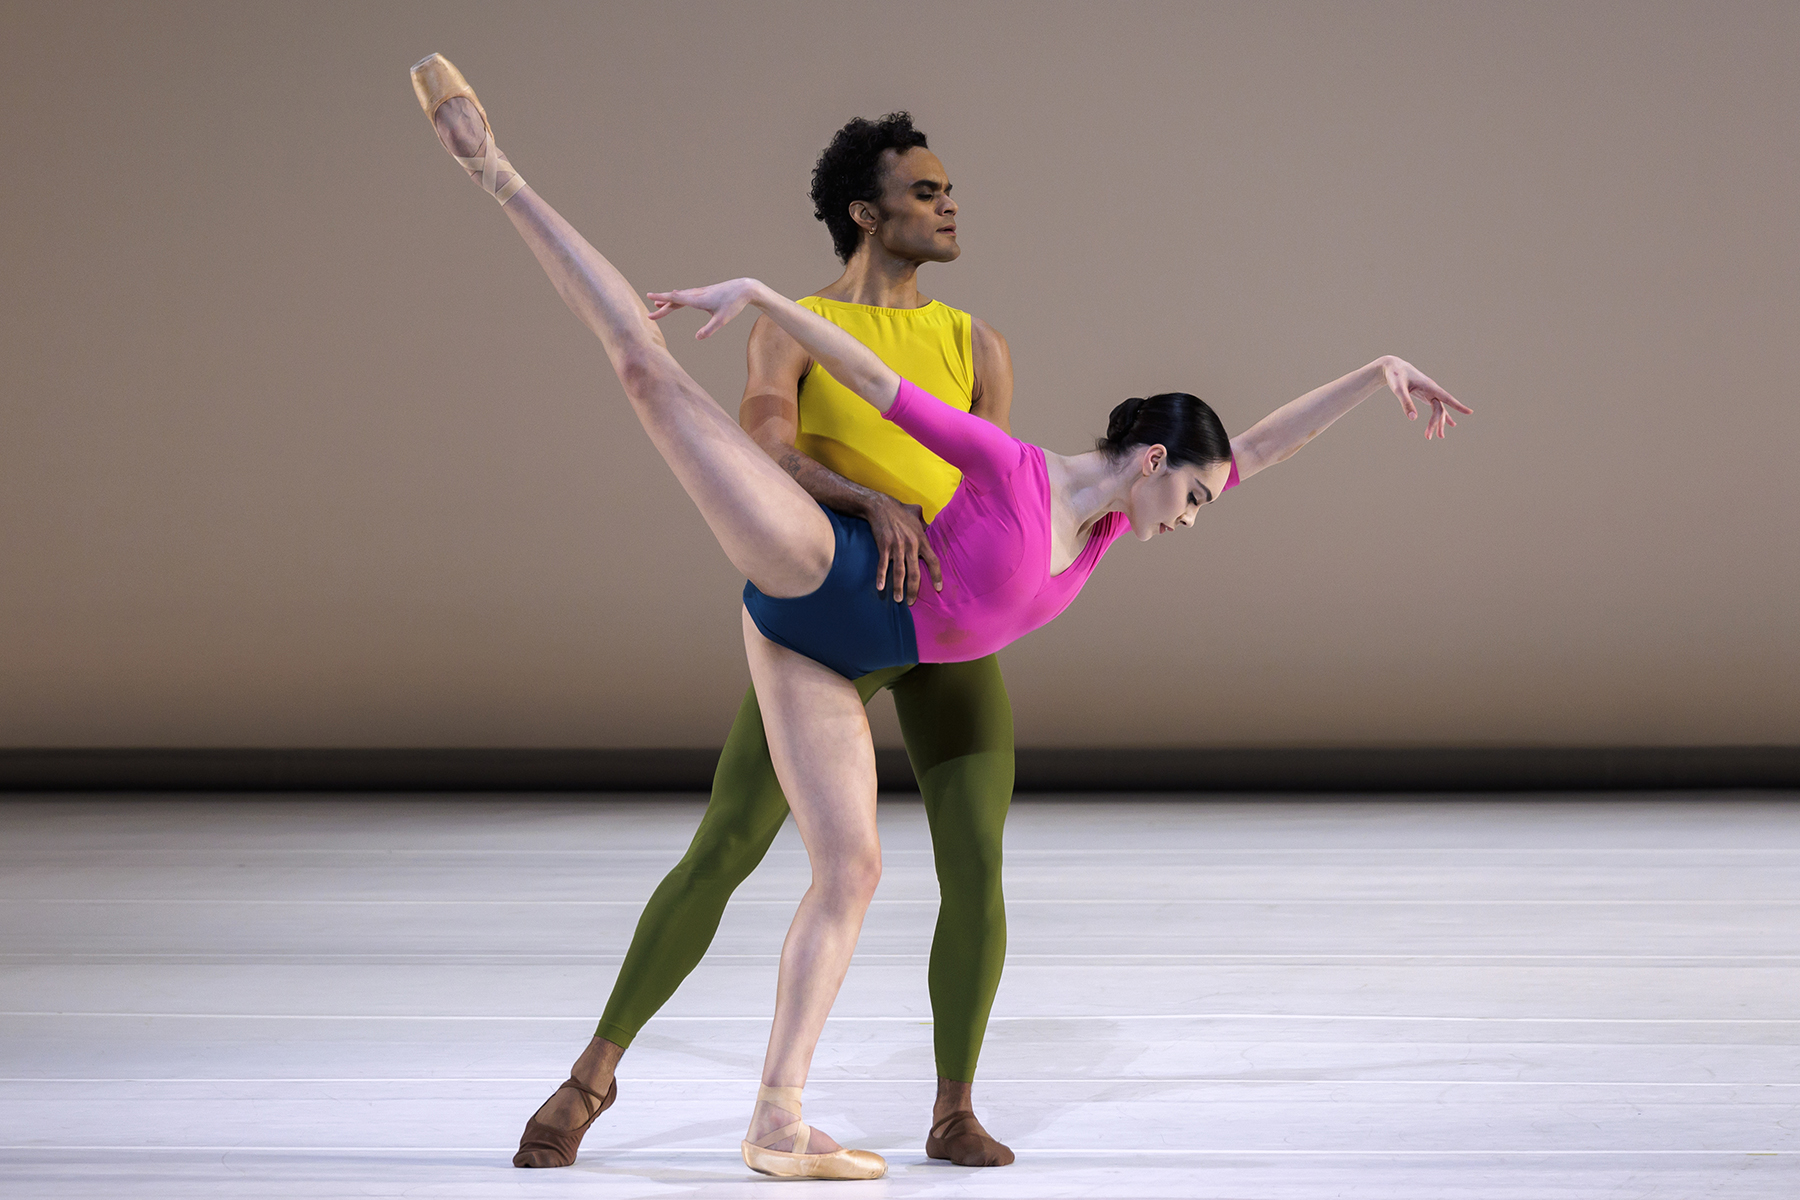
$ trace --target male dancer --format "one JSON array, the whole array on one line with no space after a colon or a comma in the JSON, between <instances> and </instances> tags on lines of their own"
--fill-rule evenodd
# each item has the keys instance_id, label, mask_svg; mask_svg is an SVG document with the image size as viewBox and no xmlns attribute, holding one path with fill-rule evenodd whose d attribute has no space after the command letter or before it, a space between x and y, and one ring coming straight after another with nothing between
<instances>
[{"instance_id":1,"label":"male dancer","mask_svg":"<svg viewBox=\"0 0 1800 1200\"><path fill-rule=\"evenodd\" d=\"M1012 713L996 655L971 662L915 665L876 672L856 682L865 702L883 687L891 691L930 826L941 897L929 968L938 1086L926 1154L966 1166L1006 1166L1012 1151L988 1135L972 1111L972 1079L1006 953L1000 839L1014 780ZM817 162L811 196L846 269L834 283L799 302L847 330L929 393L1007 429L1013 381L1007 344L986 322L922 296L917 287L918 266L959 257L950 180L907 113L892 113L879 121L853 120L840 130ZM514 1163L520 1167L569 1165L584 1131L614 1087L614 1068L642 1025L665 1003L709 947L730 894L762 859L787 815L753 689L746 695L720 758L708 809L685 856L657 888L646 906L593 1040L571 1068L577 1088L560 1088L529 1123ZM751 330L741 424L814 498L836 511L868 519L884 561L875 585L910 601L924 582L921 561L935 587L939 568L924 529L954 492L961 476L812 363L798 343L765 316Z\"/></svg>"}]
</instances>

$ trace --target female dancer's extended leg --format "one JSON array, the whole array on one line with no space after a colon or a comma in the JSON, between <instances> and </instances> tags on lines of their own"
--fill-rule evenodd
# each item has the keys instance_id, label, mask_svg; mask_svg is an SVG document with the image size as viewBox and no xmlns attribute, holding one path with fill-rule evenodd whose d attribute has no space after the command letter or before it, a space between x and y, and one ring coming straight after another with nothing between
<instances>
[{"instance_id":1,"label":"female dancer's extended leg","mask_svg":"<svg viewBox=\"0 0 1800 1200\"><path fill-rule=\"evenodd\" d=\"M830 568L836 542L829 523L816 502L760 449L670 355L659 328L649 318L644 302L620 272L528 185L505 202L503 208L570 309L600 340L641 423L737 568L764 592L775 597L801 596L817 588ZM442 143L454 154L469 158L480 152L487 130L472 102L456 96L440 106L432 119Z\"/></svg>"},{"instance_id":2,"label":"female dancer's extended leg","mask_svg":"<svg viewBox=\"0 0 1800 1200\"><path fill-rule=\"evenodd\" d=\"M770 596L802 596L822 584L835 554L835 536L817 504L761 450L675 362L639 296L619 272L527 185L508 198L503 208L569 307L599 338L639 419L739 570ZM773 1028L763 1074L766 1087L798 1088L804 1083L822 1026L843 979L881 869L875 818L876 775L865 710L852 681L763 637L744 613L747 654L768 732L772 759L809 856L814 876L784 943ZM480 153L488 131L473 104L458 96L432 114L440 139L453 154L467 158ZM797 1135L768 1137L795 1120L797 1101L785 1107L758 1101L747 1140L775 1151L794 1150ZM833 1140L814 1129L805 1151L817 1155L839 1149ZM573 1091L556 1109L584 1102Z\"/></svg>"}]
</instances>

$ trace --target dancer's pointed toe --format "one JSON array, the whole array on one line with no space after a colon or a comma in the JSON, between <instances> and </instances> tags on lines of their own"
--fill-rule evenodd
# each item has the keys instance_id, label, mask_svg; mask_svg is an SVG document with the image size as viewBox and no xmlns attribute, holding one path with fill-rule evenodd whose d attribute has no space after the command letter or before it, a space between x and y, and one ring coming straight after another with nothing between
<instances>
[{"instance_id":1,"label":"dancer's pointed toe","mask_svg":"<svg viewBox=\"0 0 1800 1200\"><path fill-rule=\"evenodd\" d=\"M801 1118L801 1087L759 1087L758 1101L795 1117L793 1121L760 1135L763 1141L774 1143L790 1141L791 1151L774 1150L747 1140L741 1142L742 1159L751 1170L774 1177L844 1180L880 1179L886 1172L885 1158L871 1151L841 1148L829 1152L807 1153L813 1130Z\"/></svg>"},{"instance_id":2,"label":"dancer's pointed toe","mask_svg":"<svg viewBox=\"0 0 1800 1200\"><path fill-rule=\"evenodd\" d=\"M446 146L458 163L465 167L483 188L503 205L526 186L526 182L497 147L487 113L473 89L456 66L441 54L435 52L413 65L410 74L415 94L428 118L437 126L439 109L454 98L466 100L480 119L483 135L476 154L465 156L446 140ZM440 130L440 141L447 136ZM502 175L509 177L502 183Z\"/></svg>"},{"instance_id":3,"label":"dancer's pointed toe","mask_svg":"<svg viewBox=\"0 0 1800 1200\"><path fill-rule=\"evenodd\" d=\"M886 1172L886 1159L872 1151L842 1148L828 1153L806 1154L770 1150L747 1141L741 1143L743 1160L751 1170L774 1177L843 1180L866 1180L882 1178Z\"/></svg>"},{"instance_id":4,"label":"dancer's pointed toe","mask_svg":"<svg viewBox=\"0 0 1800 1200\"><path fill-rule=\"evenodd\" d=\"M410 69L411 80L417 97L428 118L435 116L437 108L450 98L461 96L472 102L486 122L486 113L474 91L460 71L440 53L435 52L422 59Z\"/></svg>"}]
</instances>

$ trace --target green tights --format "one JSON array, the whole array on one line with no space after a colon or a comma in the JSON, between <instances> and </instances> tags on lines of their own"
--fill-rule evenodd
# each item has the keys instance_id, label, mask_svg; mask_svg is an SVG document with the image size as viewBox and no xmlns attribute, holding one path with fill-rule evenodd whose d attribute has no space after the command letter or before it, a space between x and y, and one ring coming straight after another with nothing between
<instances>
[{"instance_id":1,"label":"green tights","mask_svg":"<svg viewBox=\"0 0 1800 1200\"><path fill-rule=\"evenodd\" d=\"M1006 924L1001 884L1003 827L1014 782L1013 723L1009 700L995 655L972 662L890 668L856 680L864 704L881 688L890 689L928 819L940 889L940 909L930 956L929 982L938 1075L949 1080L971 1083L1006 955ZM756 697L753 689L746 695L720 758L708 808L684 857L656 888L643 911L596 1035L627 1047L640 1028L664 1004L707 952L731 893L761 861L789 812L773 768Z\"/></svg>"}]
</instances>

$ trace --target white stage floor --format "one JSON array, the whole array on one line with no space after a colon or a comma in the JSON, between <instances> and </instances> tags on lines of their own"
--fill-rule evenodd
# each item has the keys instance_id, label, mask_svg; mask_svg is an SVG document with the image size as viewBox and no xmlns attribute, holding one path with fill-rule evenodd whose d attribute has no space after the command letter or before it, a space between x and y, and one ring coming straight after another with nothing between
<instances>
[{"instance_id":1,"label":"white stage floor","mask_svg":"<svg viewBox=\"0 0 1800 1200\"><path fill-rule=\"evenodd\" d=\"M984 1123L1019 1154L1013 1168L967 1171L923 1158L933 1075L925 969L936 899L922 810L905 798L882 804L886 873L808 1088L807 1118L838 1138L888 1155L890 1177L870 1184L781 1183L749 1174L736 1156L767 1032L778 946L806 873L792 825L728 911L714 951L623 1061L619 1103L594 1126L573 1169L521 1172L508 1164L523 1122L590 1035L642 902L688 840L701 806L691 799L34 799L0 803L0 1194L6 1197L401 1196L766 1197L837 1190L863 1196L1380 1198L1795 1197L1800 1182L1800 798L1017 801L1006 840L1011 950L976 1088Z\"/></svg>"}]
</instances>

